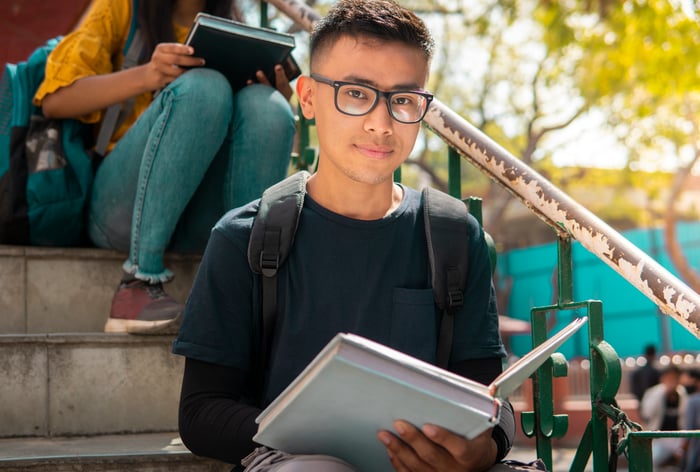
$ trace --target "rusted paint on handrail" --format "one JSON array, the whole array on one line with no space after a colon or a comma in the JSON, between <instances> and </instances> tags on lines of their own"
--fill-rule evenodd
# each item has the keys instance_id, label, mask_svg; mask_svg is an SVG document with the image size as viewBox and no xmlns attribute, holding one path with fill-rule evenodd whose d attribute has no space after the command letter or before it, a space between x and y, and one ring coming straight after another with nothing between
<instances>
[{"instance_id":1,"label":"rusted paint on handrail","mask_svg":"<svg viewBox=\"0 0 700 472\"><path fill-rule=\"evenodd\" d=\"M580 242L583 246L602 260L650 299L665 313L672 317L694 335L700 339L700 297L697 293L591 212L576 202L546 179L507 151L436 98L432 103L424 121L432 130L493 180L508 190L549 226ZM269 2L296 22L305 30L311 31L313 24L321 17L311 7L297 0L269 0Z\"/></svg>"},{"instance_id":2,"label":"rusted paint on handrail","mask_svg":"<svg viewBox=\"0 0 700 472\"><path fill-rule=\"evenodd\" d=\"M591 212L576 202L546 179L500 146L479 130L438 100L434 100L424 122L437 134L491 178L509 191L519 199L550 227L566 233L606 263L657 305L663 312L674 318L691 333L700 339L700 297L697 293Z\"/></svg>"}]
</instances>

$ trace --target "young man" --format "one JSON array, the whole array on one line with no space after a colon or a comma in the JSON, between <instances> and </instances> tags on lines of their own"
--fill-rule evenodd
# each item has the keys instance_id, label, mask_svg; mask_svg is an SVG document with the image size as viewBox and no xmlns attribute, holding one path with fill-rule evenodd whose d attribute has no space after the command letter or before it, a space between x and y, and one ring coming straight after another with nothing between
<instances>
[{"instance_id":1,"label":"young man","mask_svg":"<svg viewBox=\"0 0 700 472\"><path fill-rule=\"evenodd\" d=\"M274 399L337 332L354 332L435 364L440 312L434 305L420 193L393 182L393 173L410 154L432 96L425 90L433 44L428 30L420 19L391 0L341 0L312 32L310 75L298 78L297 91L304 117L316 120L320 154L317 172L311 176L292 251L278 274L278 304L270 354L264 368L258 368L260 312L259 278L248 269L247 252L251 226L258 209L258 201L228 213L214 228L189 299L183 323L173 351L187 357L180 409L180 430L183 441L195 453L236 464L254 449L255 418L264 406ZM487 471L508 452L514 435L514 416L509 406L496 427L470 441L433 424L414 425L398 420L377 434L397 471ZM449 370L487 384L500 373L505 351L500 336L487 247L479 224L470 216L469 268L464 307L456 316ZM353 470L333 458L279 455L263 464L259 460L246 470ZM265 371L261 401L258 396L258 372Z\"/></svg>"}]
</instances>

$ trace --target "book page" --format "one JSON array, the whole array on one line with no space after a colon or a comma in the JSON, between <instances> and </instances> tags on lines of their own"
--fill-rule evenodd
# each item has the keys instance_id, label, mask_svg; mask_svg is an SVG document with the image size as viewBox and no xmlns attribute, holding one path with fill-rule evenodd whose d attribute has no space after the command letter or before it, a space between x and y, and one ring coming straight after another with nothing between
<instances>
[{"instance_id":1,"label":"book page","mask_svg":"<svg viewBox=\"0 0 700 472\"><path fill-rule=\"evenodd\" d=\"M510 395L534 373L560 346L586 323L587 317L577 318L541 344L529 352L509 367L490 384L489 389L493 396L500 399L505 399Z\"/></svg>"}]
</instances>

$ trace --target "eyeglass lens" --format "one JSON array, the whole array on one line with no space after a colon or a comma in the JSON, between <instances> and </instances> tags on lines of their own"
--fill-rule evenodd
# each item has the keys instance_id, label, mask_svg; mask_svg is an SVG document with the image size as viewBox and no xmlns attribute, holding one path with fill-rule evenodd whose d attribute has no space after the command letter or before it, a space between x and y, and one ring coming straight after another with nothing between
<instances>
[{"instance_id":1,"label":"eyeglass lens","mask_svg":"<svg viewBox=\"0 0 700 472\"><path fill-rule=\"evenodd\" d=\"M345 113L358 116L368 113L375 105L379 98L379 93L374 89L355 84L343 84L338 87L336 96L338 108ZM428 104L427 98L420 94L412 92L392 92L387 95L388 106L391 114L397 121L409 123L416 122L422 119Z\"/></svg>"}]
</instances>

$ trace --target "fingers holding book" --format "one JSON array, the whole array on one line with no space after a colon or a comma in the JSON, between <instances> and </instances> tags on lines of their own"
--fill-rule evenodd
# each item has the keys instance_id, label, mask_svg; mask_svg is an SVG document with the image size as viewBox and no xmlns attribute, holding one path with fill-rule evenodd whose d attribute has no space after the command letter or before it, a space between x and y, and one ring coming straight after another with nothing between
<instances>
[{"instance_id":1,"label":"fingers holding book","mask_svg":"<svg viewBox=\"0 0 700 472\"><path fill-rule=\"evenodd\" d=\"M153 90L159 89L164 87L177 78L189 68L203 66L206 62L200 57L196 57L193 47L177 43L159 43L154 50L150 60L145 66L148 73L147 79Z\"/></svg>"},{"instance_id":2,"label":"fingers holding book","mask_svg":"<svg viewBox=\"0 0 700 472\"><path fill-rule=\"evenodd\" d=\"M414 472L423 471L479 471L486 470L494 463L497 452L497 447L491 437L490 430L482 433L471 440L441 427L430 424L424 424L420 429L408 422L401 420L396 420L393 425L395 432L383 430L378 433L378 438L385 446L392 464L397 472L410 471Z\"/></svg>"}]
</instances>

